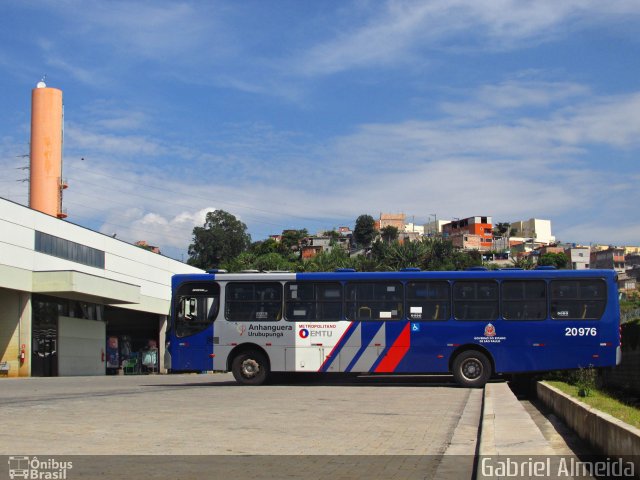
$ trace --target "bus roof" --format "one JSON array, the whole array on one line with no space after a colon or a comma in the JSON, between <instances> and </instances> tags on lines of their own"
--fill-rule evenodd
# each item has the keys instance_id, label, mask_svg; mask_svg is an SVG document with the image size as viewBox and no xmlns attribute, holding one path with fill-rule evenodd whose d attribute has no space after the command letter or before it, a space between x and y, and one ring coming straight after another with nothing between
<instances>
[{"instance_id":1,"label":"bus roof","mask_svg":"<svg viewBox=\"0 0 640 480\"><path fill-rule=\"evenodd\" d=\"M565 270L545 269L523 270L519 269L481 270L474 269L461 271L416 271L412 270L385 272L352 272L354 271L287 273L276 272L252 273L217 273L195 274L174 274L174 281L181 283L185 281L209 281L213 280L224 281L336 281L391 280L453 280L476 279L517 279L596 278L615 279L616 274L615 270Z\"/></svg>"}]
</instances>

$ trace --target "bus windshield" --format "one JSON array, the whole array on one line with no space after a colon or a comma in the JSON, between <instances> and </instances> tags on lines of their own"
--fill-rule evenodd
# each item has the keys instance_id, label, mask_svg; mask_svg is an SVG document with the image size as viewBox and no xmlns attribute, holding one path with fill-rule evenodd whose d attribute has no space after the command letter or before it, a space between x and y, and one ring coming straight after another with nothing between
<instances>
[{"instance_id":1,"label":"bus windshield","mask_svg":"<svg viewBox=\"0 0 640 480\"><path fill-rule=\"evenodd\" d=\"M180 338L196 334L210 326L215 319L219 311L220 299L219 288L210 288L218 285L209 285L206 291L191 287L189 292L183 295L179 295L176 300L175 330L176 336Z\"/></svg>"}]
</instances>

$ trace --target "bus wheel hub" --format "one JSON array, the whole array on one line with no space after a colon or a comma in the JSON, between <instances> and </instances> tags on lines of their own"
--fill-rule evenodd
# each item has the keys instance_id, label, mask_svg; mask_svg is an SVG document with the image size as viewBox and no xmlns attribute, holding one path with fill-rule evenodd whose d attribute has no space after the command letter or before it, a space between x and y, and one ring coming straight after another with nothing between
<instances>
[{"instance_id":1,"label":"bus wheel hub","mask_svg":"<svg viewBox=\"0 0 640 480\"><path fill-rule=\"evenodd\" d=\"M242 367L242 372L244 376L248 378L252 378L257 375L260 369L259 365L256 361L252 359L248 359L243 362Z\"/></svg>"},{"instance_id":2,"label":"bus wheel hub","mask_svg":"<svg viewBox=\"0 0 640 480\"><path fill-rule=\"evenodd\" d=\"M468 361L463 365L463 370L464 376L470 379L476 378L480 376L482 371L482 366L476 359L472 359Z\"/></svg>"}]
</instances>

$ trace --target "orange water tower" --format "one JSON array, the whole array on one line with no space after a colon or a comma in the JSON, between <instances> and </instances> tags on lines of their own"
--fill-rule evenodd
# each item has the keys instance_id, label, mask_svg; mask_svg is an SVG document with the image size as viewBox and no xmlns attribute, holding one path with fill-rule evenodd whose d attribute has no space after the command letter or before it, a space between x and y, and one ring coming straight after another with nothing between
<instances>
[{"instance_id":1,"label":"orange water tower","mask_svg":"<svg viewBox=\"0 0 640 480\"><path fill-rule=\"evenodd\" d=\"M63 108L61 90L47 87L42 80L32 92L31 138L30 149L30 192L29 207L34 209L59 218L64 218L68 215L62 211L62 192L67 186L62 179Z\"/></svg>"}]
</instances>

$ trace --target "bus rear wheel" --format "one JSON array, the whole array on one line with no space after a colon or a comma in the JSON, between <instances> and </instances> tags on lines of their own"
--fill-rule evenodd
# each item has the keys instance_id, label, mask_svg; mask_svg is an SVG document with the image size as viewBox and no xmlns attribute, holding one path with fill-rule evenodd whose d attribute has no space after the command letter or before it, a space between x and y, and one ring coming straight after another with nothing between
<instances>
[{"instance_id":1,"label":"bus rear wheel","mask_svg":"<svg viewBox=\"0 0 640 480\"><path fill-rule=\"evenodd\" d=\"M492 372L491 364L486 355L478 351L472 350L468 350L457 355L453 363L453 372L454 378L459 385L469 388L482 388L487 383L491 376Z\"/></svg>"},{"instance_id":2,"label":"bus rear wheel","mask_svg":"<svg viewBox=\"0 0 640 480\"><path fill-rule=\"evenodd\" d=\"M238 354L233 360L232 365L232 372L237 382L244 385L260 385L266 382L269 372L269 368L267 360L263 354L254 350L249 351Z\"/></svg>"}]
</instances>

